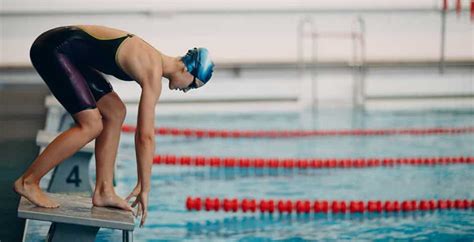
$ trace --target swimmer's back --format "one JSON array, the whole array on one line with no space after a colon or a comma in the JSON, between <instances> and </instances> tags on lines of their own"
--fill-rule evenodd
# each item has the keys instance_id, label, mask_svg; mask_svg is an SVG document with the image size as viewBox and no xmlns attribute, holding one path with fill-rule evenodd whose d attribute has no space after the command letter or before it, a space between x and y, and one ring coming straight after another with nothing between
<instances>
[{"instance_id":1,"label":"swimmer's back","mask_svg":"<svg viewBox=\"0 0 474 242\"><path fill-rule=\"evenodd\" d=\"M101 40L112 39L118 38L126 35L130 33L121 30L108 27L104 26L94 25L74 25L77 27L83 30L94 37Z\"/></svg>"},{"instance_id":2,"label":"swimmer's back","mask_svg":"<svg viewBox=\"0 0 474 242\"><path fill-rule=\"evenodd\" d=\"M143 76L149 76L151 72L156 72L157 66L161 66L160 52L138 36L134 35L134 37L129 39L123 43L117 52L116 61L118 65L122 67L123 71L136 80L140 85L142 84ZM119 38L131 33L125 31L104 26L94 25L74 25L97 39L110 39ZM161 69L157 72L161 73Z\"/></svg>"}]
</instances>

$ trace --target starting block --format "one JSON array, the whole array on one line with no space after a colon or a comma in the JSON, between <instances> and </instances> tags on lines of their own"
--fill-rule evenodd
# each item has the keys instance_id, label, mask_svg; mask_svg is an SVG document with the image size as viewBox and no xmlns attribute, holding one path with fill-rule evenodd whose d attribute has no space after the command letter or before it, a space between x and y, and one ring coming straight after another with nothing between
<instances>
[{"instance_id":1,"label":"starting block","mask_svg":"<svg viewBox=\"0 0 474 242\"><path fill-rule=\"evenodd\" d=\"M115 208L99 207L93 206L90 197L85 195L48 193L46 194L61 204L59 208L44 208L36 206L22 196L18 210L18 217L28 219L53 222L52 223L45 241L52 242L66 241L71 242L93 242L99 229L102 228L109 228L122 230L122 235L123 241L133 241L134 218L131 212Z\"/></svg>"}]
</instances>

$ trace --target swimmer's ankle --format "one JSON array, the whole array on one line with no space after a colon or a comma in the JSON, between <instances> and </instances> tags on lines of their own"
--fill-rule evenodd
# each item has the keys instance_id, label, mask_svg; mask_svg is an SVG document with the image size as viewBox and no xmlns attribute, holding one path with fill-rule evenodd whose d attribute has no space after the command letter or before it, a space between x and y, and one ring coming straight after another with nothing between
<instances>
[{"instance_id":1,"label":"swimmer's ankle","mask_svg":"<svg viewBox=\"0 0 474 242\"><path fill-rule=\"evenodd\" d=\"M115 195L115 191L113 185L109 183L105 182L98 182L96 185L94 192L94 195L101 195L99 196L108 195Z\"/></svg>"},{"instance_id":2,"label":"swimmer's ankle","mask_svg":"<svg viewBox=\"0 0 474 242\"><path fill-rule=\"evenodd\" d=\"M19 179L21 179L23 185L38 185L39 187L39 180L34 178L35 177L29 176L23 176Z\"/></svg>"}]
</instances>

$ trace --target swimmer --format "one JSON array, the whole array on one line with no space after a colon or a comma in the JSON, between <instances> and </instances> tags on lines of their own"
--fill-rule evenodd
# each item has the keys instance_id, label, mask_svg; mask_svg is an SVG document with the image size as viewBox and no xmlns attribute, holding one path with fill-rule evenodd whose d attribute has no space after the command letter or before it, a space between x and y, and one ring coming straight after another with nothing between
<instances>
[{"instance_id":1,"label":"swimmer","mask_svg":"<svg viewBox=\"0 0 474 242\"><path fill-rule=\"evenodd\" d=\"M211 79L214 66L206 48L192 48L184 56L174 57L166 55L149 44L139 37L121 30L103 26L87 25L74 25L54 28L43 33L33 43L30 50L30 57L33 65L52 93L61 104L73 117L75 125L55 138L14 183L13 190L37 206L48 208L56 208L60 205L44 193L39 186L40 179L49 171L61 162L75 153L95 138L96 184L92 198L93 206L115 207L134 212L132 208L138 205L136 217L141 215L140 227L144 225L147 216L148 198L150 190L150 178L155 146L154 124L155 120L155 107L161 94L163 77L169 80L169 89L187 91L201 87ZM138 179L135 188L124 200L114 192L113 181L113 172L122 127L126 114L126 107L103 74L109 74L125 81L135 81L141 88L135 141ZM134 197L136 198L130 206L128 202Z\"/></svg>"}]
</instances>

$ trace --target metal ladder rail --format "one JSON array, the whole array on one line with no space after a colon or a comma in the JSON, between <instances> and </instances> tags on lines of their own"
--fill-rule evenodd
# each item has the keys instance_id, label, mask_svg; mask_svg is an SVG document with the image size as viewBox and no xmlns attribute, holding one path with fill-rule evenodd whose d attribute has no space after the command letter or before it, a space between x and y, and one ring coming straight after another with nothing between
<instances>
[{"instance_id":1,"label":"metal ladder rail","mask_svg":"<svg viewBox=\"0 0 474 242\"><path fill-rule=\"evenodd\" d=\"M312 42L311 49L311 87L311 104L312 110L317 105L318 101L316 96L317 90L317 82L316 80L318 63L317 54L317 38L340 38L345 39L350 38L352 42L352 61L351 65L353 68L353 105L357 107L364 106L365 98L365 68L366 64L365 31L365 22L359 15L353 22L351 32L316 32L316 26L312 18L308 17L305 17L299 21L297 33L297 58L299 63L300 75L303 78L307 67L304 57L304 38L308 36L310 37ZM304 30L306 25L309 25L311 29L311 33L307 35ZM359 26L359 31L356 30L356 26ZM360 49L356 48L359 43Z\"/></svg>"},{"instance_id":2,"label":"metal ladder rail","mask_svg":"<svg viewBox=\"0 0 474 242\"><path fill-rule=\"evenodd\" d=\"M316 32L315 24L312 18L307 16L303 18L298 22L297 31L297 62L298 62L300 78L303 79L305 73L308 66L304 56L305 49L304 45L304 41L306 36L305 29L306 26L309 26L310 30L310 34L312 42L311 43L311 59L310 63L314 65L316 62L316 43L312 36L313 33ZM310 79L311 77L310 88L311 110L314 110L314 108L317 104L317 100L315 96L317 88L317 83L315 83L315 79L316 75L315 66L309 66L311 69Z\"/></svg>"},{"instance_id":3,"label":"metal ladder rail","mask_svg":"<svg viewBox=\"0 0 474 242\"><path fill-rule=\"evenodd\" d=\"M365 110L366 88L365 78L366 70L366 57L365 34L365 22L361 16L359 16L352 22L352 33L353 55L353 85L353 103L356 108L362 108L362 110ZM359 44L360 49L357 48L357 41Z\"/></svg>"}]
</instances>

